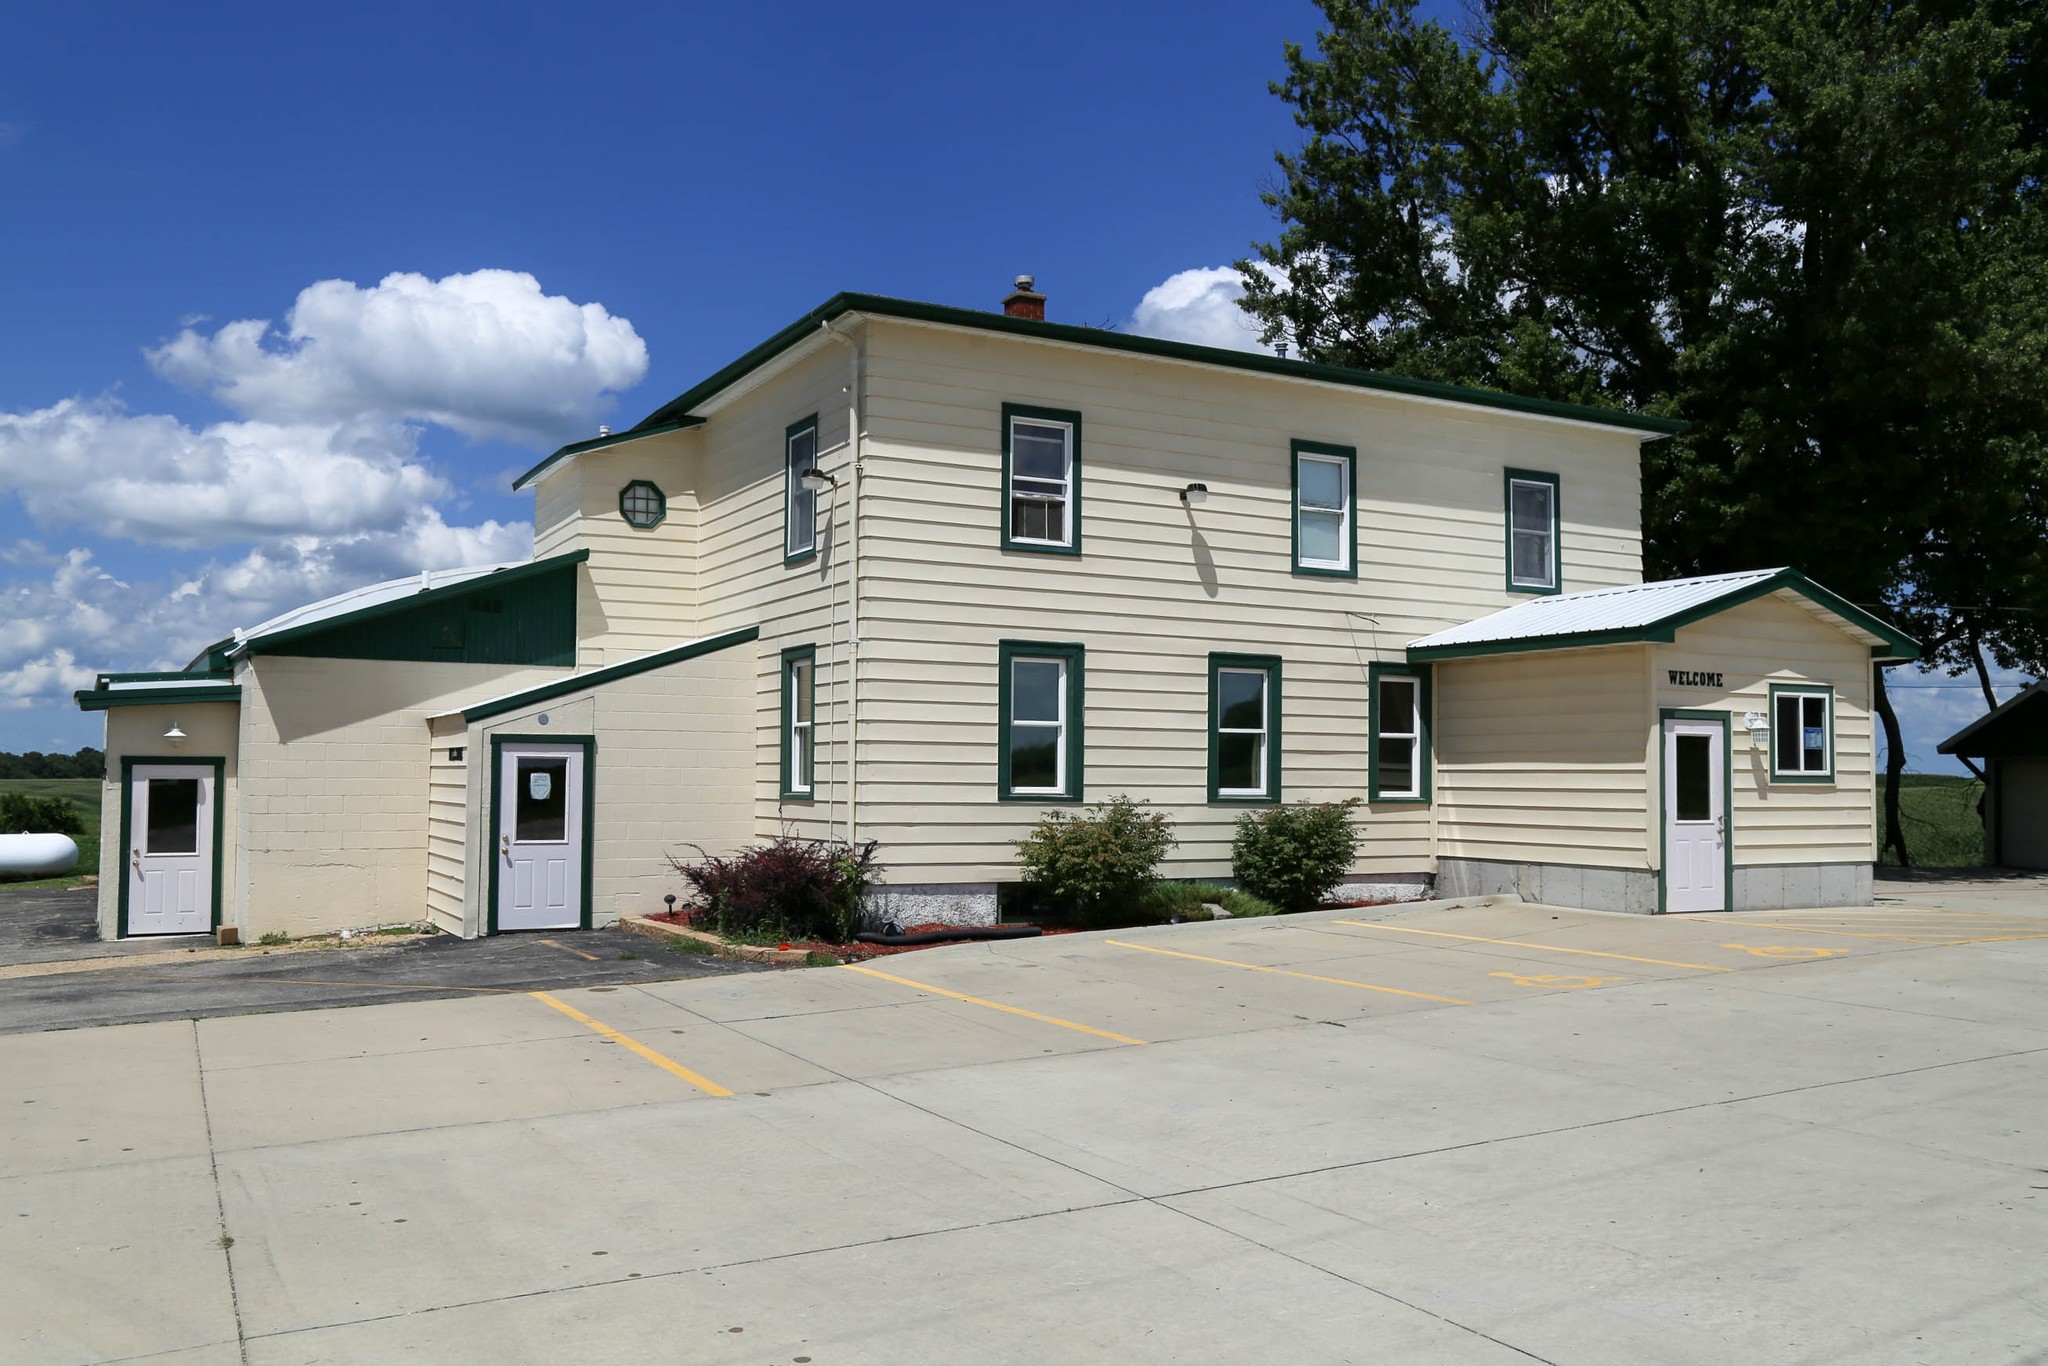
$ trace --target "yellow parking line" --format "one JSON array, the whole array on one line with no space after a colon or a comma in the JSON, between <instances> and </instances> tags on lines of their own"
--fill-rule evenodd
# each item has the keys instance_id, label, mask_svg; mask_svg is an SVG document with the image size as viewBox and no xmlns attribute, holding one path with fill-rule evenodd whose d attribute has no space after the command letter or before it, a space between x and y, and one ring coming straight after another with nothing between
<instances>
[{"instance_id":1,"label":"yellow parking line","mask_svg":"<svg viewBox=\"0 0 2048 1366\"><path fill-rule=\"evenodd\" d=\"M1121 947L1219 965L1353 987L1366 990L1454 1005L1474 1005L1473 1001L1430 994L1421 992L1249 963L1210 957L1122 941L1106 940L1105 943Z\"/></svg>"},{"instance_id":2,"label":"yellow parking line","mask_svg":"<svg viewBox=\"0 0 2048 1366\"><path fill-rule=\"evenodd\" d=\"M855 964L843 964L844 969L975 1005L1061 1027L1128 1045L1143 1045L1146 1041L1117 1033L916 981Z\"/></svg>"},{"instance_id":3,"label":"yellow parking line","mask_svg":"<svg viewBox=\"0 0 2048 1366\"><path fill-rule=\"evenodd\" d=\"M734 1093L655 1051L627 1035L589 1016L545 992L531 992L532 997L582 1023L601 1035L619 1044L713 1097L729 1097Z\"/></svg>"},{"instance_id":4,"label":"yellow parking line","mask_svg":"<svg viewBox=\"0 0 2048 1366\"><path fill-rule=\"evenodd\" d=\"M1595 951L1447 932L1423 930L1415 928L1337 919L1334 923L1355 927L1536 949L1552 952L1598 957L1710 972L1727 972L1736 970L1725 966L1705 965L1599 951Z\"/></svg>"},{"instance_id":5,"label":"yellow parking line","mask_svg":"<svg viewBox=\"0 0 2048 1366\"><path fill-rule=\"evenodd\" d=\"M1953 935L1932 938L1898 934L1889 934L1822 928L1745 920L1738 923L1745 926L1780 929L1795 932L1946 946L1980 943L2009 942L2023 940L2048 938L2048 932L2041 932L1983 937L1969 937Z\"/></svg>"},{"instance_id":6,"label":"yellow parking line","mask_svg":"<svg viewBox=\"0 0 2048 1366\"><path fill-rule=\"evenodd\" d=\"M590 961L597 961L597 956L562 944L553 940L541 940L537 942Z\"/></svg>"}]
</instances>

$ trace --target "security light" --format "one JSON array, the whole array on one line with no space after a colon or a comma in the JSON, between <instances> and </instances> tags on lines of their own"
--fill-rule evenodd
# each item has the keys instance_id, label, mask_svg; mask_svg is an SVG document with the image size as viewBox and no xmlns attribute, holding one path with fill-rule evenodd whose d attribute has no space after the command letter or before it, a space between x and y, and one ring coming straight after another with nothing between
<instances>
[{"instance_id":1,"label":"security light","mask_svg":"<svg viewBox=\"0 0 2048 1366\"><path fill-rule=\"evenodd\" d=\"M1206 483L1193 482L1186 485L1180 492L1180 499L1186 505L1191 506L1200 504L1205 502L1209 492Z\"/></svg>"},{"instance_id":2,"label":"security light","mask_svg":"<svg viewBox=\"0 0 2048 1366\"><path fill-rule=\"evenodd\" d=\"M813 466L802 471L799 477L804 488L811 493L823 492L828 486L836 488L838 482L835 477Z\"/></svg>"}]
</instances>

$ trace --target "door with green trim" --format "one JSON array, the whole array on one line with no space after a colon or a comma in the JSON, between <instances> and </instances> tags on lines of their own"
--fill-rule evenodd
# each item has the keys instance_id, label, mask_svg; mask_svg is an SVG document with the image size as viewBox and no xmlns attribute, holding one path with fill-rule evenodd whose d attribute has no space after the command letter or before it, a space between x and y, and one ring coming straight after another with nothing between
<instances>
[{"instance_id":1,"label":"door with green trim","mask_svg":"<svg viewBox=\"0 0 2048 1366\"><path fill-rule=\"evenodd\" d=\"M130 771L128 796L130 847L127 854L127 934L133 936L207 933L213 928L214 835L215 769L209 764L134 764Z\"/></svg>"},{"instance_id":2,"label":"door with green trim","mask_svg":"<svg viewBox=\"0 0 2048 1366\"><path fill-rule=\"evenodd\" d=\"M497 927L499 931L576 928L582 923L583 797L585 750L579 745L520 743L501 747L497 808L498 880Z\"/></svg>"}]
</instances>

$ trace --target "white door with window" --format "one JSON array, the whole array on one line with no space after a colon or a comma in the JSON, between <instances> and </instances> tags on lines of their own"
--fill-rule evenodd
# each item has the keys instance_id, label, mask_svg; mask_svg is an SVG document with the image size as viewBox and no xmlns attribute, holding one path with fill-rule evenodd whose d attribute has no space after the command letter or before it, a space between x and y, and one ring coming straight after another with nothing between
<instances>
[{"instance_id":1,"label":"white door with window","mask_svg":"<svg viewBox=\"0 0 2048 1366\"><path fill-rule=\"evenodd\" d=\"M1726 724L1717 720L1668 719L1664 723L1664 853L1665 909L1671 913L1727 910L1727 841Z\"/></svg>"},{"instance_id":2,"label":"white door with window","mask_svg":"<svg viewBox=\"0 0 2048 1366\"><path fill-rule=\"evenodd\" d=\"M580 744L507 743L499 750L496 857L498 863L496 927L499 931L578 928L582 922L585 750Z\"/></svg>"},{"instance_id":3,"label":"white door with window","mask_svg":"<svg viewBox=\"0 0 2048 1366\"><path fill-rule=\"evenodd\" d=\"M137 764L130 771L126 934L133 936L207 933L213 928L214 889L214 837L215 769L210 765L176 764Z\"/></svg>"}]
</instances>

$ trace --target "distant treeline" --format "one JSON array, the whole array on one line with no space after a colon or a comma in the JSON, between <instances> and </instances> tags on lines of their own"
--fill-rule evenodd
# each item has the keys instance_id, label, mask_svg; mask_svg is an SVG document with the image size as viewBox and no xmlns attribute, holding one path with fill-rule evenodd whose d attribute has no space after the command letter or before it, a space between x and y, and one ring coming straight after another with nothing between
<instances>
[{"instance_id":1,"label":"distant treeline","mask_svg":"<svg viewBox=\"0 0 2048 1366\"><path fill-rule=\"evenodd\" d=\"M104 775L105 755L100 749L85 747L70 755L48 754L32 751L20 754L0 752L0 779L38 778L80 778L99 779Z\"/></svg>"}]
</instances>

